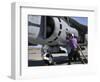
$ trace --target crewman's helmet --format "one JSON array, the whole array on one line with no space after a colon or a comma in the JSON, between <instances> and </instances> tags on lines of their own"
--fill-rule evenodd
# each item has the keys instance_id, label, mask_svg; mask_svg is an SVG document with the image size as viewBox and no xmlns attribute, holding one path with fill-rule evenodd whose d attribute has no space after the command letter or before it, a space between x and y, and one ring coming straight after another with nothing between
<instances>
[{"instance_id":1,"label":"crewman's helmet","mask_svg":"<svg viewBox=\"0 0 100 82\"><path fill-rule=\"evenodd\" d=\"M74 37L74 34L71 34L72 37Z\"/></svg>"}]
</instances>

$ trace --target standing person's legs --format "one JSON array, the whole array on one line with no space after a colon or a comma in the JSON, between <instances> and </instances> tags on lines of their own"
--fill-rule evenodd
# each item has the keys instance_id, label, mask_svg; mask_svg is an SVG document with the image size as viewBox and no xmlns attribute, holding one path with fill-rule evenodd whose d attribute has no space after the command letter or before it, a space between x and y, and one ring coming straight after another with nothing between
<instances>
[{"instance_id":1,"label":"standing person's legs","mask_svg":"<svg viewBox=\"0 0 100 82\"><path fill-rule=\"evenodd\" d=\"M74 53L73 57L75 62L76 62L77 58L77 52L75 50Z\"/></svg>"},{"instance_id":2,"label":"standing person's legs","mask_svg":"<svg viewBox=\"0 0 100 82\"><path fill-rule=\"evenodd\" d=\"M73 51L72 49L68 55L68 65L70 65L72 60L73 55Z\"/></svg>"}]
</instances>

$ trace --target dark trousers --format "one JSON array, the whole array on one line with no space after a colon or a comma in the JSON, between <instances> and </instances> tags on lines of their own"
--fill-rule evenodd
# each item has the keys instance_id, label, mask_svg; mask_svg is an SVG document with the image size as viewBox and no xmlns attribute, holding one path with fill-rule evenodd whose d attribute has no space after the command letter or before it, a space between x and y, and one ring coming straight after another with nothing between
<instances>
[{"instance_id":1,"label":"dark trousers","mask_svg":"<svg viewBox=\"0 0 100 82\"><path fill-rule=\"evenodd\" d=\"M75 63L77 59L83 63L82 58L81 60L80 53L79 54L78 50L71 49L71 51L68 55L68 64L72 64L71 63L73 57L74 61Z\"/></svg>"}]
</instances>

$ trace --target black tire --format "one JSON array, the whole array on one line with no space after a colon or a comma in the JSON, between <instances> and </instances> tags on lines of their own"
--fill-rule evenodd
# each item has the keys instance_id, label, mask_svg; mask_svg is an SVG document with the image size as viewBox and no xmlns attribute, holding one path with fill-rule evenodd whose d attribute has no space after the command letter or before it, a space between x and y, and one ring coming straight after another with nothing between
<instances>
[{"instance_id":1,"label":"black tire","mask_svg":"<svg viewBox=\"0 0 100 82\"><path fill-rule=\"evenodd\" d=\"M88 63L88 60L87 59L83 59L86 64Z\"/></svg>"}]
</instances>

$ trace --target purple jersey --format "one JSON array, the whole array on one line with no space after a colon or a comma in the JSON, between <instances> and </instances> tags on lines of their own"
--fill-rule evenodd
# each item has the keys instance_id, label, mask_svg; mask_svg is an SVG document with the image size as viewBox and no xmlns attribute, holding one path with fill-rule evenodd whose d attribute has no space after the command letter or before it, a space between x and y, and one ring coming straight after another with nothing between
<instances>
[{"instance_id":1,"label":"purple jersey","mask_svg":"<svg viewBox=\"0 0 100 82\"><path fill-rule=\"evenodd\" d=\"M68 41L70 41L69 44L70 42L70 46L72 49L76 49L78 47L77 44L78 46L77 39L73 37L74 38L72 38Z\"/></svg>"}]
</instances>

